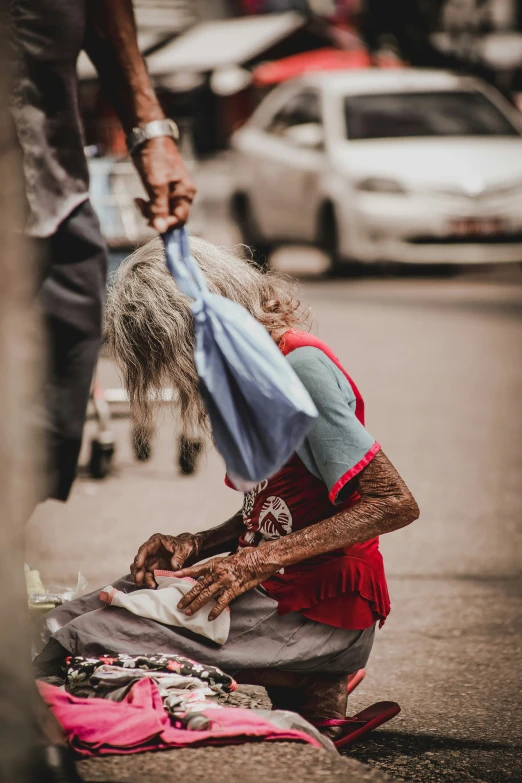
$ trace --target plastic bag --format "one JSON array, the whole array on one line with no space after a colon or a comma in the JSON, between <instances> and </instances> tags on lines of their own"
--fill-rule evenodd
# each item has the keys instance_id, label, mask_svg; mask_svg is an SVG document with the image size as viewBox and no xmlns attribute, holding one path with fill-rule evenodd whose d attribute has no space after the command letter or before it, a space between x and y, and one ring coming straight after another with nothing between
<instances>
[{"instance_id":1,"label":"plastic bag","mask_svg":"<svg viewBox=\"0 0 522 783\"><path fill-rule=\"evenodd\" d=\"M73 600L86 592L88 583L82 573L78 572L76 586L69 586L53 584L46 587L41 580L39 571L31 569L26 563L24 567L25 574L29 612L32 622L32 638L31 645L33 658L42 651L52 634L58 631L61 626L61 621L51 616L50 619L48 613L57 606Z\"/></svg>"},{"instance_id":2,"label":"plastic bag","mask_svg":"<svg viewBox=\"0 0 522 783\"><path fill-rule=\"evenodd\" d=\"M215 445L225 461L228 475L238 489L247 490L260 481L273 475L284 465L302 442L318 411L305 388L268 333L244 308L226 298L209 292L200 269L191 255L185 228L163 234L168 269L176 280L180 289L194 300L191 307L195 320L195 360L200 382L200 390L210 419Z\"/></svg>"},{"instance_id":3,"label":"plastic bag","mask_svg":"<svg viewBox=\"0 0 522 783\"><path fill-rule=\"evenodd\" d=\"M28 602L31 607L49 605L50 608L72 600L86 592L87 586L87 581L81 572L78 572L76 586L52 585L45 587L41 581L39 571L32 570L26 563L24 567L26 582Z\"/></svg>"}]
</instances>

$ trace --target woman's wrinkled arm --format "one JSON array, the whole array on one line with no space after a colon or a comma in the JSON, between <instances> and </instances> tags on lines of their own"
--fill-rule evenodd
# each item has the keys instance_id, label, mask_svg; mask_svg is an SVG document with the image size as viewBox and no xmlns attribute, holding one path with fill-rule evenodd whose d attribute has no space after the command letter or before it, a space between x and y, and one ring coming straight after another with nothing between
<instances>
[{"instance_id":1,"label":"woman's wrinkled arm","mask_svg":"<svg viewBox=\"0 0 522 783\"><path fill-rule=\"evenodd\" d=\"M209 619L215 619L233 599L262 582L281 569L315 556L352 545L406 526L418 517L419 511L416 501L393 466L382 452L378 452L374 458L346 488L348 495L357 490L360 496L359 502L325 520L254 548L242 548L234 555L224 558L218 558L177 572L180 577L189 576L200 581L179 601L178 608L190 616L212 599L216 600L216 604L209 614Z\"/></svg>"},{"instance_id":2,"label":"woman's wrinkled arm","mask_svg":"<svg viewBox=\"0 0 522 783\"><path fill-rule=\"evenodd\" d=\"M228 552L232 552L237 549L239 537L244 528L242 512L239 511L224 523L206 531L196 534L200 540L200 547L196 557L192 562L197 562L202 559Z\"/></svg>"},{"instance_id":3,"label":"woman's wrinkled arm","mask_svg":"<svg viewBox=\"0 0 522 783\"><path fill-rule=\"evenodd\" d=\"M298 563L308 558L352 545L406 526L419 517L419 509L417 503L401 477L381 450L351 483L347 488L347 496L356 490L360 496L359 502L327 519L262 546L257 551L266 566L273 560L275 570Z\"/></svg>"}]
</instances>

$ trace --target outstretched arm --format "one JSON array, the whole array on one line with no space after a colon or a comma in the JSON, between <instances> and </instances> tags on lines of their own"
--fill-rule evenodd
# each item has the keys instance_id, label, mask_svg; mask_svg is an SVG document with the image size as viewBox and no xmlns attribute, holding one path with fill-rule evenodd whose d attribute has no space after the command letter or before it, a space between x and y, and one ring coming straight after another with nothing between
<instances>
[{"instance_id":1,"label":"outstretched arm","mask_svg":"<svg viewBox=\"0 0 522 783\"><path fill-rule=\"evenodd\" d=\"M138 46L132 0L90 0L87 4L87 27L84 47L97 70L104 90L113 103L126 134L134 127L143 125L154 120L165 118L151 83L146 66ZM182 225L187 220L195 189L173 139L168 137L160 137L150 140L141 146L134 157L134 161L150 199L148 203L141 201L140 209L153 227L160 232L166 231L168 227Z\"/></svg>"},{"instance_id":2,"label":"outstretched arm","mask_svg":"<svg viewBox=\"0 0 522 783\"><path fill-rule=\"evenodd\" d=\"M180 601L179 608L185 610L187 614L193 614L212 598L218 601L209 616L210 620L216 618L234 598L259 584L280 569L312 557L355 544L408 525L418 517L419 510L415 500L397 471L382 452L378 452L370 463L353 480L348 492L358 491L361 500L354 505L325 520L255 548L244 549L229 557L212 560L206 563L179 571L178 576L190 576L199 580L197 585Z\"/></svg>"}]
</instances>

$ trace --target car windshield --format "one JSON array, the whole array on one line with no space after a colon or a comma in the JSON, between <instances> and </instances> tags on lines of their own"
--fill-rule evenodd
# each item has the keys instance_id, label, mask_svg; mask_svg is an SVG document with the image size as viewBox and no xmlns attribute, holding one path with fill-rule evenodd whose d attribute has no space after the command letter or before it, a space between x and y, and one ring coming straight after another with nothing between
<instances>
[{"instance_id":1,"label":"car windshield","mask_svg":"<svg viewBox=\"0 0 522 783\"><path fill-rule=\"evenodd\" d=\"M352 140L411 137L444 136L516 136L521 135L503 113L480 92L470 91L454 92L396 93L351 96L345 98L344 106L347 137Z\"/></svg>"}]
</instances>

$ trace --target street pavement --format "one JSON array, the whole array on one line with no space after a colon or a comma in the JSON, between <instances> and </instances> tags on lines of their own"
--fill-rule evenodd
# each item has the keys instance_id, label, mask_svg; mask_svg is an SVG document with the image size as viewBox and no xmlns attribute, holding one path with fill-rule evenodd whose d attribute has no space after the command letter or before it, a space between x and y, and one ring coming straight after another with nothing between
<instances>
[{"instance_id":1,"label":"street pavement","mask_svg":"<svg viewBox=\"0 0 522 783\"><path fill-rule=\"evenodd\" d=\"M314 310L317 333L331 345L366 397L367 425L411 488L421 508L421 518L411 526L382 538L393 612L376 639L366 679L350 700L350 714L378 700L398 700L403 713L349 753L349 758L330 759L323 751L285 744L177 751L129 758L81 762L87 779L142 780L238 781L382 780L378 768L396 780L503 783L522 780L520 685L522 594L521 562L522 454L522 271L518 268L470 269L450 278L413 274L390 279L381 274L335 281L319 274L325 260L311 250L295 248L276 252L273 265L302 278L302 293ZM113 476L96 482L82 472L67 506L49 502L37 510L28 527L27 562L49 583L72 583L80 570L93 589L126 572L138 546L152 533L194 531L221 522L238 509L241 499L224 485L222 460L209 448L194 477L181 477L176 468L177 421L162 411L150 461L142 465L134 460L127 418L113 421L117 447ZM113 367L102 358L98 376L105 387L120 385ZM86 430L84 464L95 425L91 421ZM355 763L354 758L376 769L372 772ZM212 238L227 240L217 227Z\"/></svg>"}]
</instances>

